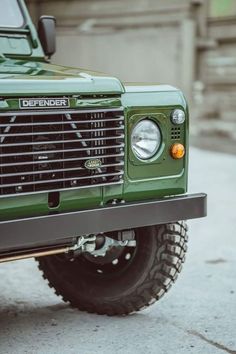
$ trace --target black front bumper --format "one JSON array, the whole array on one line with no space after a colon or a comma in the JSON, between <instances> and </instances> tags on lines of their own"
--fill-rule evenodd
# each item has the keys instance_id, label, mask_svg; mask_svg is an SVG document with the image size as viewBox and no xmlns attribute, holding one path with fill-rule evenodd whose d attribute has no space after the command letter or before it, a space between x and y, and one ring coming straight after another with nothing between
<instances>
[{"instance_id":1,"label":"black front bumper","mask_svg":"<svg viewBox=\"0 0 236 354\"><path fill-rule=\"evenodd\" d=\"M176 221L192 219L206 216L207 210L207 196L204 194L194 194L182 196L165 198L159 200L131 203L121 204L67 213L35 217L23 219L0 222L0 250L4 250L20 248L36 247L40 245L45 245L54 243L57 244L66 239L71 239L78 236L118 230L134 228L159 224L171 223Z\"/></svg>"}]
</instances>

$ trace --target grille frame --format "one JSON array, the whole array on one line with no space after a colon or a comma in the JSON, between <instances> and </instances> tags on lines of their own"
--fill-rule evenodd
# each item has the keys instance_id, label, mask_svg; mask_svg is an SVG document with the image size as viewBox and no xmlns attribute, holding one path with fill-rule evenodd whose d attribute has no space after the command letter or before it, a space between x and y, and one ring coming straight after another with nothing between
<instances>
[{"instance_id":1,"label":"grille frame","mask_svg":"<svg viewBox=\"0 0 236 354\"><path fill-rule=\"evenodd\" d=\"M0 113L0 198L13 197L46 193L76 190L89 188L109 186L123 184L124 169L125 163L125 128L124 107L118 107L116 108L86 109L75 109L33 110L9 111ZM62 154L63 158L54 159L47 158L46 164L62 164L63 168L47 168L41 173L47 175L53 172L64 174L70 171L90 171L86 177L74 176L70 178L59 178L59 180L42 180L42 184L34 178L42 171L34 171L34 166L42 164L42 161L35 161L34 156L54 154ZM58 134L64 138L58 140L54 139L42 142L33 141L33 133L11 133L12 129L20 128L33 129L33 127L40 127L45 126L45 130L49 123L56 123L57 131L50 131L48 135L52 137ZM14 183L6 183L4 179L22 176L32 176L33 182L26 185L32 185L34 190L26 191L18 191L7 193L2 193L7 188L14 187ZM67 168L63 167L69 162L74 163L92 159L101 159L102 164L98 169L101 173L94 174L83 165L75 167L71 166ZM32 143L28 142L29 152L11 153L5 151L10 148L24 148L24 142L17 142L4 143L4 139L8 139L22 136L23 139L27 136L32 137ZM24 161L14 163L14 167L19 166L19 168L27 166L33 170L24 172L6 172L7 168L13 167L13 163L7 163L6 159L20 156L31 157L33 161ZM81 185L61 187L46 188L38 191L35 185L64 183L75 181L86 180L86 178L91 181L89 185ZM48 118L52 116L52 120L41 125L37 122L32 122L33 118L39 118L43 119L43 115ZM33 150L36 147L44 144L53 146L48 150L38 152ZM80 144L79 148L68 149L64 148L66 144ZM90 125L92 129L75 129L76 125ZM88 154L85 156L77 156L71 159L66 156L70 153L83 154ZM19 123L18 121L20 117L29 117L31 121ZM65 139L67 132L64 128L69 126L71 127L68 132L68 136L74 135L73 139L69 138ZM41 135L47 135L47 131L39 131L34 134L37 137ZM15 187L23 187L27 184L16 182ZM54 143L64 147L61 149L53 148ZM55 121L56 117L63 117L61 121ZM1 122L8 117L11 122ZM109 181L111 177L118 177L113 181ZM94 180L100 180L102 181L92 184ZM14 125L13 117L17 122ZM106 169L104 174L101 169ZM89 120L83 118L89 116ZM69 115L72 119L67 119ZM7 128L7 133L3 130ZM87 138L82 135L87 134ZM110 172L113 167L114 171ZM63 130L59 128L63 126Z\"/></svg>"}]
</instances>

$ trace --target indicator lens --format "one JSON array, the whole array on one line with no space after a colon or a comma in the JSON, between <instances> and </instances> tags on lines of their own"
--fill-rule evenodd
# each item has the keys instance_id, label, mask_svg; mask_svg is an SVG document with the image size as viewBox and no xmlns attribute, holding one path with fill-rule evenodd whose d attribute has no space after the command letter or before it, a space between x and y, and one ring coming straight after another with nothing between
<instances>
[{"instance_id":1,"label":"indicator lens","mask_svg":"<svg viewBox=\"0 0 236 354\"><path fill-rule=\"evenodd\" d=\"M181 144L174 144L173 146L172 144L171 151L171 156L175 159L180 159L184 157L185 153L185 149L183 145Z\"/></svg>"}]
</instances>

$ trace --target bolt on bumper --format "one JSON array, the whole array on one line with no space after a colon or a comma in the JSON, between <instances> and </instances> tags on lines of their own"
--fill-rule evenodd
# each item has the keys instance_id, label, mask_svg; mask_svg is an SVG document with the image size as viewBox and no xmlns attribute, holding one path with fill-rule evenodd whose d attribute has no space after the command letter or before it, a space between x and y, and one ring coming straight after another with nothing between
<instances>
[{"instance_id":1,"label":"bolt on bumper","mask_svg":"<svg viewBox=\"0 0 236 354\"><path fill-rule=\"evenodd\" d=\"M162 224L203 217L207 214L207 195L202 193L200 194L194 194L164 198L155 200L114 205L87 210L76 211L74 212L49 215L0 222L0 250L4 250L14 248L25 248L33 246L58 243L62 240L74 238L79 236L126 229Z\"/></svg>"}]
</instances>

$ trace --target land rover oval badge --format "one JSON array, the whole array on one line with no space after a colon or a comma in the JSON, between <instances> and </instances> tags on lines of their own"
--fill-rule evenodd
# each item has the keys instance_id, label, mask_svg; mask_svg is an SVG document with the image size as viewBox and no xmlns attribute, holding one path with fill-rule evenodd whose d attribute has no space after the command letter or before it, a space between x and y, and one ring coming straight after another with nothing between
<instances>
[{"instance_id":1,"label":"land rover oval badge","mask_svg":"<svg viewBox=\"0 0 236 354\"><path fill-rule=\"evenodd\" d=\"M89 159L91 160L87 160L85 163L85 168L86 168L90 170L94 170L100 168L102 164L102 161L99 159Z\"/></svg>"}]
</instances>

